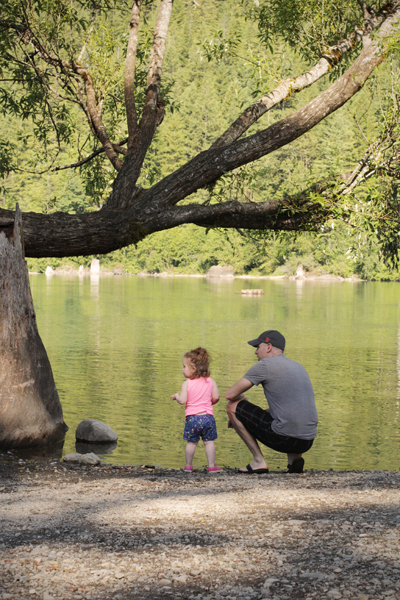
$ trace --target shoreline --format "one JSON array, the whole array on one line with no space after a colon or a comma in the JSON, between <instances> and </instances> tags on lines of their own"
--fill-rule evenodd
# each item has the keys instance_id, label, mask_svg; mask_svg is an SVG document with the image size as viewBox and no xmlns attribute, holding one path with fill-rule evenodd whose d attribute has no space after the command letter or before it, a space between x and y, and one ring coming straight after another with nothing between
<instances>
[{"instance_id":1,"label":"shoreline","mask_svg":"<svg viewBox=\"0 0 400 600\"><path fill-rule=\"evenodd\" d=\"M347 278L337 275L327 274L311 274L302 276L272 275L267 276L261 275L220 275L173 273L164 272L160 273L147 273L143 272L135 273L114 273L111 271L105 270L98 273L91 273L89 268L82 272L77 269L63 269L57 268L50 273L29 271L29 275L44 275L49 278L64 276L80 277L80 279L89 278L94 279L110 277L144 277L160 278L164 279L169 278L198 278L206 279L210 281L223 281L227 282L237 280L264 280L277 281L316 282L342 282L357 283L366 282L367 280L355 277Z\"/></svg>"},{"instance_id":2,"label":"shoreline","mask_svg":"<svg viewBox=\"0 0 400 600\"><path fill-rule=\"evenodd\" d=\"M0 599L11 600L30 597L34 600L181 600L328 600L346 598L357 600L400 600L400 517L398 509L400 471L321 471L296 474L241 475L229 469L214 475L198 471L191 474L172 469L154 469L125 465L82 466L50 460L42 462L16 459L0 453L0 505L3 526L0 535L0 560L4 567L0 584Z\"/></svg>"}]
</instances>

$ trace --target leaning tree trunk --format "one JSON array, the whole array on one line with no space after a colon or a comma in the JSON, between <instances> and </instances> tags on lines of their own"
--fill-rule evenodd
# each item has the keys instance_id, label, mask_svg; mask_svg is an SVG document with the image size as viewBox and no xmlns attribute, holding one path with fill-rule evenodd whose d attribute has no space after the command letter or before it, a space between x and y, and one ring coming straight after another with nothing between
<instances>
[{"instance_id":1,"label":"leaning tree trunk","mask_svg":"<svg viewBox=\"0 0 400 600\"><path fill-rule=\"evenodd\" d=\"M24 256L22 224L21 213L17 204L14 223L9 227L0 229L0 449L6 449L48 445L63 440L66 430L61 406L48 357L38 332L34 308L30 290L28 271Z\"/></svg>"}]
</instances>

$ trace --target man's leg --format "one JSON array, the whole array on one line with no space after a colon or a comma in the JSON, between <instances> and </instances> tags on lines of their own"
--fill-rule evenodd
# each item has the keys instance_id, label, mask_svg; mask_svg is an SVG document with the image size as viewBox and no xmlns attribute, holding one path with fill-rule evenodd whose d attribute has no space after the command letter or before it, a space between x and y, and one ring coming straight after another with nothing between
<instances>
[{"instance_id":1,"label":"man's leg","mask_svg":"<svg viewBox=\"0 0 400 600\"><path fill-rule=\"evenodd\" d=\"M250 464L253 469L268 468L268 466L257 442L240 421L236 417L236 408L239 401L233 402L229 401L227 405L227 409L230 425L236 432L248 448L252 454L254 459ZM246 469L242 470L246 472Z\"/></svg>"},{"instance_id":2,"label":"man's leg","mask_svg":"<svg viewBox=\"0 0 400 600\"><path fill-rule=\"evenodd\" d=\"M290 473L296 473L300 474L303 472L304 464L304 459L302 458L302 454L289 453L287 454L288 458L288 468L287 472Z\"/></svg>"},{"instance_id":3,"label":"man's leg","mask_svg":"<svg viewBox=\"0 0 400 600\"><path fill-rule=\"evenodd\" d=\"M302 454L295 454L289 453L287 454L288 460L288 465L290 465L292 464L294 459L298 458L302 458Z\"/></svg>"}]
</instances>

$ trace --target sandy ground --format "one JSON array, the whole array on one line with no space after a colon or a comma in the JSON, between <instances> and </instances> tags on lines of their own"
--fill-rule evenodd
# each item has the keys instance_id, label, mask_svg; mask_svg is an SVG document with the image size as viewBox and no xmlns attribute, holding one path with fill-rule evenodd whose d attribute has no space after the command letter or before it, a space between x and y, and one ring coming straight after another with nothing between
<instances>
[{"instance_id":1,"label":"sandy ground","mask_svg":"<svg viewBox=\"0 0 400 600\"><path fill-rule=\"evenodd\" d=\"M241 475L232 471L211 475L199 470L190 475L177 470L106 466L90 467L67 465L55 460L47 462L19 461L4 453L0 458L0 599L170 599L326 599L357 598L361 600L400 599L400 516L400 472L307 472L302 475Z\"/></svg>"}]
</instances>

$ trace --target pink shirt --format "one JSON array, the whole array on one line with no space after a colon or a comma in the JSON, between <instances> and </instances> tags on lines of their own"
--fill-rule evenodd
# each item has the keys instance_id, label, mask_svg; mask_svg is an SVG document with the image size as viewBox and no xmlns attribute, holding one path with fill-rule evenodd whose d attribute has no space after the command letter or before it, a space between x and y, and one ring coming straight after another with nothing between
<instances>
[{"instance_id":1,"label":"pink shirt","mask_svg":"<svg viewBox=\"0 0 400 600\"><path fill-rule=\"evenodd\" d=\"M188 379L187 400L185 407L185 417L189 416L204 413L211 415L213 415L212 397L213 381L210 377L205 378L201 377L202 378Z\"/></svg>"}]
</instances>

